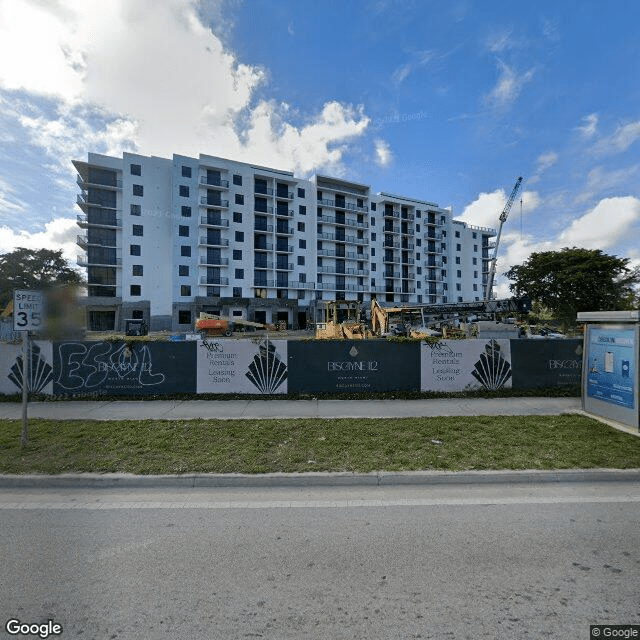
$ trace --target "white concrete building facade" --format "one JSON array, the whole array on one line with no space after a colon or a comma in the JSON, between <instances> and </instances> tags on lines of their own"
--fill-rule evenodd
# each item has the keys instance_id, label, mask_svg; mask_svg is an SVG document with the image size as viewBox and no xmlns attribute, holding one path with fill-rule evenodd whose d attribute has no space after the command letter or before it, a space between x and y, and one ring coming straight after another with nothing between
<instances>
[{"instance_id":1,"label":"white concrete building facade","mask_svg":"<svg viewBox=\"0 0 640 640\"><path fill-rule=\"evenodd\" d=\"M389 302L411 304L484 300L493 229L477 228L453 219L451 210L430 202L381 192L373 195L370 186L324 175L302 179L289 172L203 155L197 158L175 155L169 159L126 153L121 158L89 153L87 161L74 161L81 191L77 198L80 228L78 264L87 268L87 327L92 330L123 329L126 318L145 319L152 330L190 331L201 311L267 323L286 322L289 327L304 327L312 317L319 300L358 300L368 306L372 297Z\"/></svg>"}]
</instances>

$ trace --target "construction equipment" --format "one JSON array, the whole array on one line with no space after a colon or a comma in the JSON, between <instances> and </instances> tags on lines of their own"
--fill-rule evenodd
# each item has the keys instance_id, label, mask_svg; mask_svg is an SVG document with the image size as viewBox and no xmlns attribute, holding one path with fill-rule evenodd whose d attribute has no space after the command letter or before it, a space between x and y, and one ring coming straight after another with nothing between
<instances>
[{"instance_id":1,"label":"construction equipment","mask_svg":"<svg viewBox=\"0 0 640 640\"><path fill-rule=\"evenodd\" d=\"M495 276L497 256L500 239L503 226L508 216L519 189L523 180L523 177L518 177L511 193L499 218L499 226L496 238L493 256L491 259L486 290L486 298L488 300L493 298L493 284Z\"/></svg>"},{"instance_id":2,"label":"construction equipment","mask_svg":"<svg viewBox=\"0 0 640 640\"><path fill-rule=\"evenodd\" d=\"M495 318L496 314L510 312L527 313L530 309L530 301L526 298L519 299L511 298L507 299L464 302L423 304L402 306L388 305L375 299L371 300L371 325L374 336L401 335L419 338L441 335L445 337L478 337L478 321L482 318ZM474 322L464 324L463 329L459 320L469 317L474 318Z\"/></svg>"},{"instance_id":3,"label":"construction equipment","mask_svg":"<svg viewBox=\"0 0 640 640\"><path fill-rule=\"evenodd\" d=\"M371 337L371 333L366 323L361 317L360 303L356 301L326 301L324 304L323 315L323 321L316 324L316 339L363 339Z\"/></svg>"},{"instance_id":4,"label":"construction equipment","mask_svg":"<svg viewBox=\"0 0 640 640\"><path fill-rule=\"evenodd\" d=\"M266 325L246 320L242 318L235 318L232 320L226 317L212 315L205 313L201 313L196 323L196 329L202 333L205 337L218 336L223 335L229 337L235 331L267 329Z\"/></svg>"}]
</instances>

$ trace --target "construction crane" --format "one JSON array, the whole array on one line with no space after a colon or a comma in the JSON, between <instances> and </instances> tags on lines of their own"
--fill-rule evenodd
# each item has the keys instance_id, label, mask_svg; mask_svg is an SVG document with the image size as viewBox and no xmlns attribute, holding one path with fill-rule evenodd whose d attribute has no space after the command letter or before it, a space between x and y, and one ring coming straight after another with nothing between
<instances>
[{"instance_id":1,"label":"construction crane","mask_svg":"<svg viewBox=\"0 0 640 640\"><path fill-rule=\"evenodd\" d=\"M498 250L501 234L504 223L507 219L511 208L522 183L524 177L518 177L511 193L499 218L499 226L495 244L493 256L490 262L489 272L486 291L486 299L491 299L493 296L493 284L495 275Z\"/></svg>"}]
</instances>

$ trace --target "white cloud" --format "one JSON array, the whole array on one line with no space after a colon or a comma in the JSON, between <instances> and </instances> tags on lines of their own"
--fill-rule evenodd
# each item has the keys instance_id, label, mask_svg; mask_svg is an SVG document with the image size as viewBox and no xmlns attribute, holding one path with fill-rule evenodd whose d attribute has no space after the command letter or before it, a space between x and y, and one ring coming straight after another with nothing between
<instances>
[{"instance_id":1,"label":"white cloud","mask_svg":"<svg viewBox=\"0 0 640 640\"><path fill-rule=\"evenodd\" d=\"M593 113L586 116L582 119L583 124L577 127L583 137L588 138L592 138L597 134L598 120L599 120L598 115L599 114Z\"/></svg>"},{"instance_id":2,"label":"white cloud","mask_svg":"<svg viewBox=\"0 0 640 640\"><path fill-rule=\"evenodd\" d=\"M558 153L551 151L541 154L537 159L534 173L535 174L528 179L528 183L533 184L539 182L542 174L557 163L559 159Z\"/></svg>"},{"instance_id":3,"label":"white cloud","mask_svg":"<svg viewBox=\"0 0 640 640\"><path fill-rule=\"evenodd\" d=\"M461 215L456 218L477 226L492 228L496 228L499 222L499 217L506 203L507 197L503 188L490 193L480 193L477 199L473 202L465 207Z\"/></svg>"},{"instance_id":4,"label":"white cloud","mask_svg":"<svg viewBox=\"0 0 640 640\"><path fill-rule=\"evenodd\" d=\"M558 237L558 243L562 246L574 246L592 249L605 249L614 245L624 237L631 225L640 219L640 199L630 196L601 199L594 208L584 215L574 220L569 227Z\"/></svg>"},{"instance_id":5,"label":"white cloud","mask_svg":"<svg viewBox=\"0 0 640 640\"><path fill-rule=\"evenodd\" d=\"M633 143L640 139L640 119L639 121L631 122L618 127L615 132L611 136L600 141L598 146L598 150L607 153L625 152Z\"/></svg>"},{"instance_id":6,"label":"white cloud","mask_svg":"<svg viewBox=\"0 0 640 640\"><path fill-rule=\"evenodd\" d=\"M384 167L388 167L392 163L393 159L393 155L389 145L387 142L381 139L375 140L376 162L379 166Z\"/></svg>"},{"instance_id":7,"label":"white cloud","mask_svg":"<svg viewBox=\"0 0 640 640\"><path fill-rule=\"evenodd\" d=\"M10 252L20 247L36 250L43 248L58 250L62 250L64 258L69 262L71 267L75 267L77 255L81 252L76 242L79 229L75 220L66 218L57 218L46 224L44 231L32 233L24 231L16 231L6 226L0 227L0 253Z\"/></svg>"},{"instance_id":8,"label":"white cloud","mask_svg":"<svg viewBox=\"0 0 640 640\"><path fill-rule=\"evenodd\" d=\"M492 106L498 108L506 107L516 100L525 84L533 78L534 73L534 69L521 73L506 64L502 61L498 59L499 77L495 86L486 97L486 102Z\"/></svg>"},{"instance_id":9,"label":"white cloud","mask_svg":"<svg viewBox=\"0 0 640 640\"><path fill-rule=\"evenodd\" d=\"M364 133L370 121L361 108L330 101L299 124L289 123L287 105L257 98L256 91L266 85L268 75L266 69L241 63L208 26L203 24L198 0L114 0L102 3L79 0L61 0L49 4L33 0L4 0L0 6L0 88L26 91L30 114L21 107L20 125L31 134L31 141L68 166L68 158L83 156L90 150L117 155L123 150L138 150L146 155L169 156L173 153L219 155L299 171L338 166L349 142ZM45 109L39 101L45 95L54 102Z\"/></svg>"}]
</instances>

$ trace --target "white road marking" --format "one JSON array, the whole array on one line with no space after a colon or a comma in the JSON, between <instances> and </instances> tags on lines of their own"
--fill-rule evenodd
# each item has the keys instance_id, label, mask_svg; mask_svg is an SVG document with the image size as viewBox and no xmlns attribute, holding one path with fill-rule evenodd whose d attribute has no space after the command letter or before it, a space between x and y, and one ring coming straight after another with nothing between
<instances>
[{"instance_id":1,"label":"white road marking","mask_svg":"<svg viewBox=\"0 0 640 640\"><path fill-rule=\"evenodd\" d=\"M99 510L122 509L263 509L300 508L314 509L333 508L372 508L399 507L511 505L526 504L577 504L600 503L640 503L640 495L627 495L625 496L530 496L508 497L488 497L391 499L304 500L216 501L143 501L129 502L125 501L111 502L80 501L68 502L12 502L0 503L0 510Z\"/></svg>"}]
</instances>

